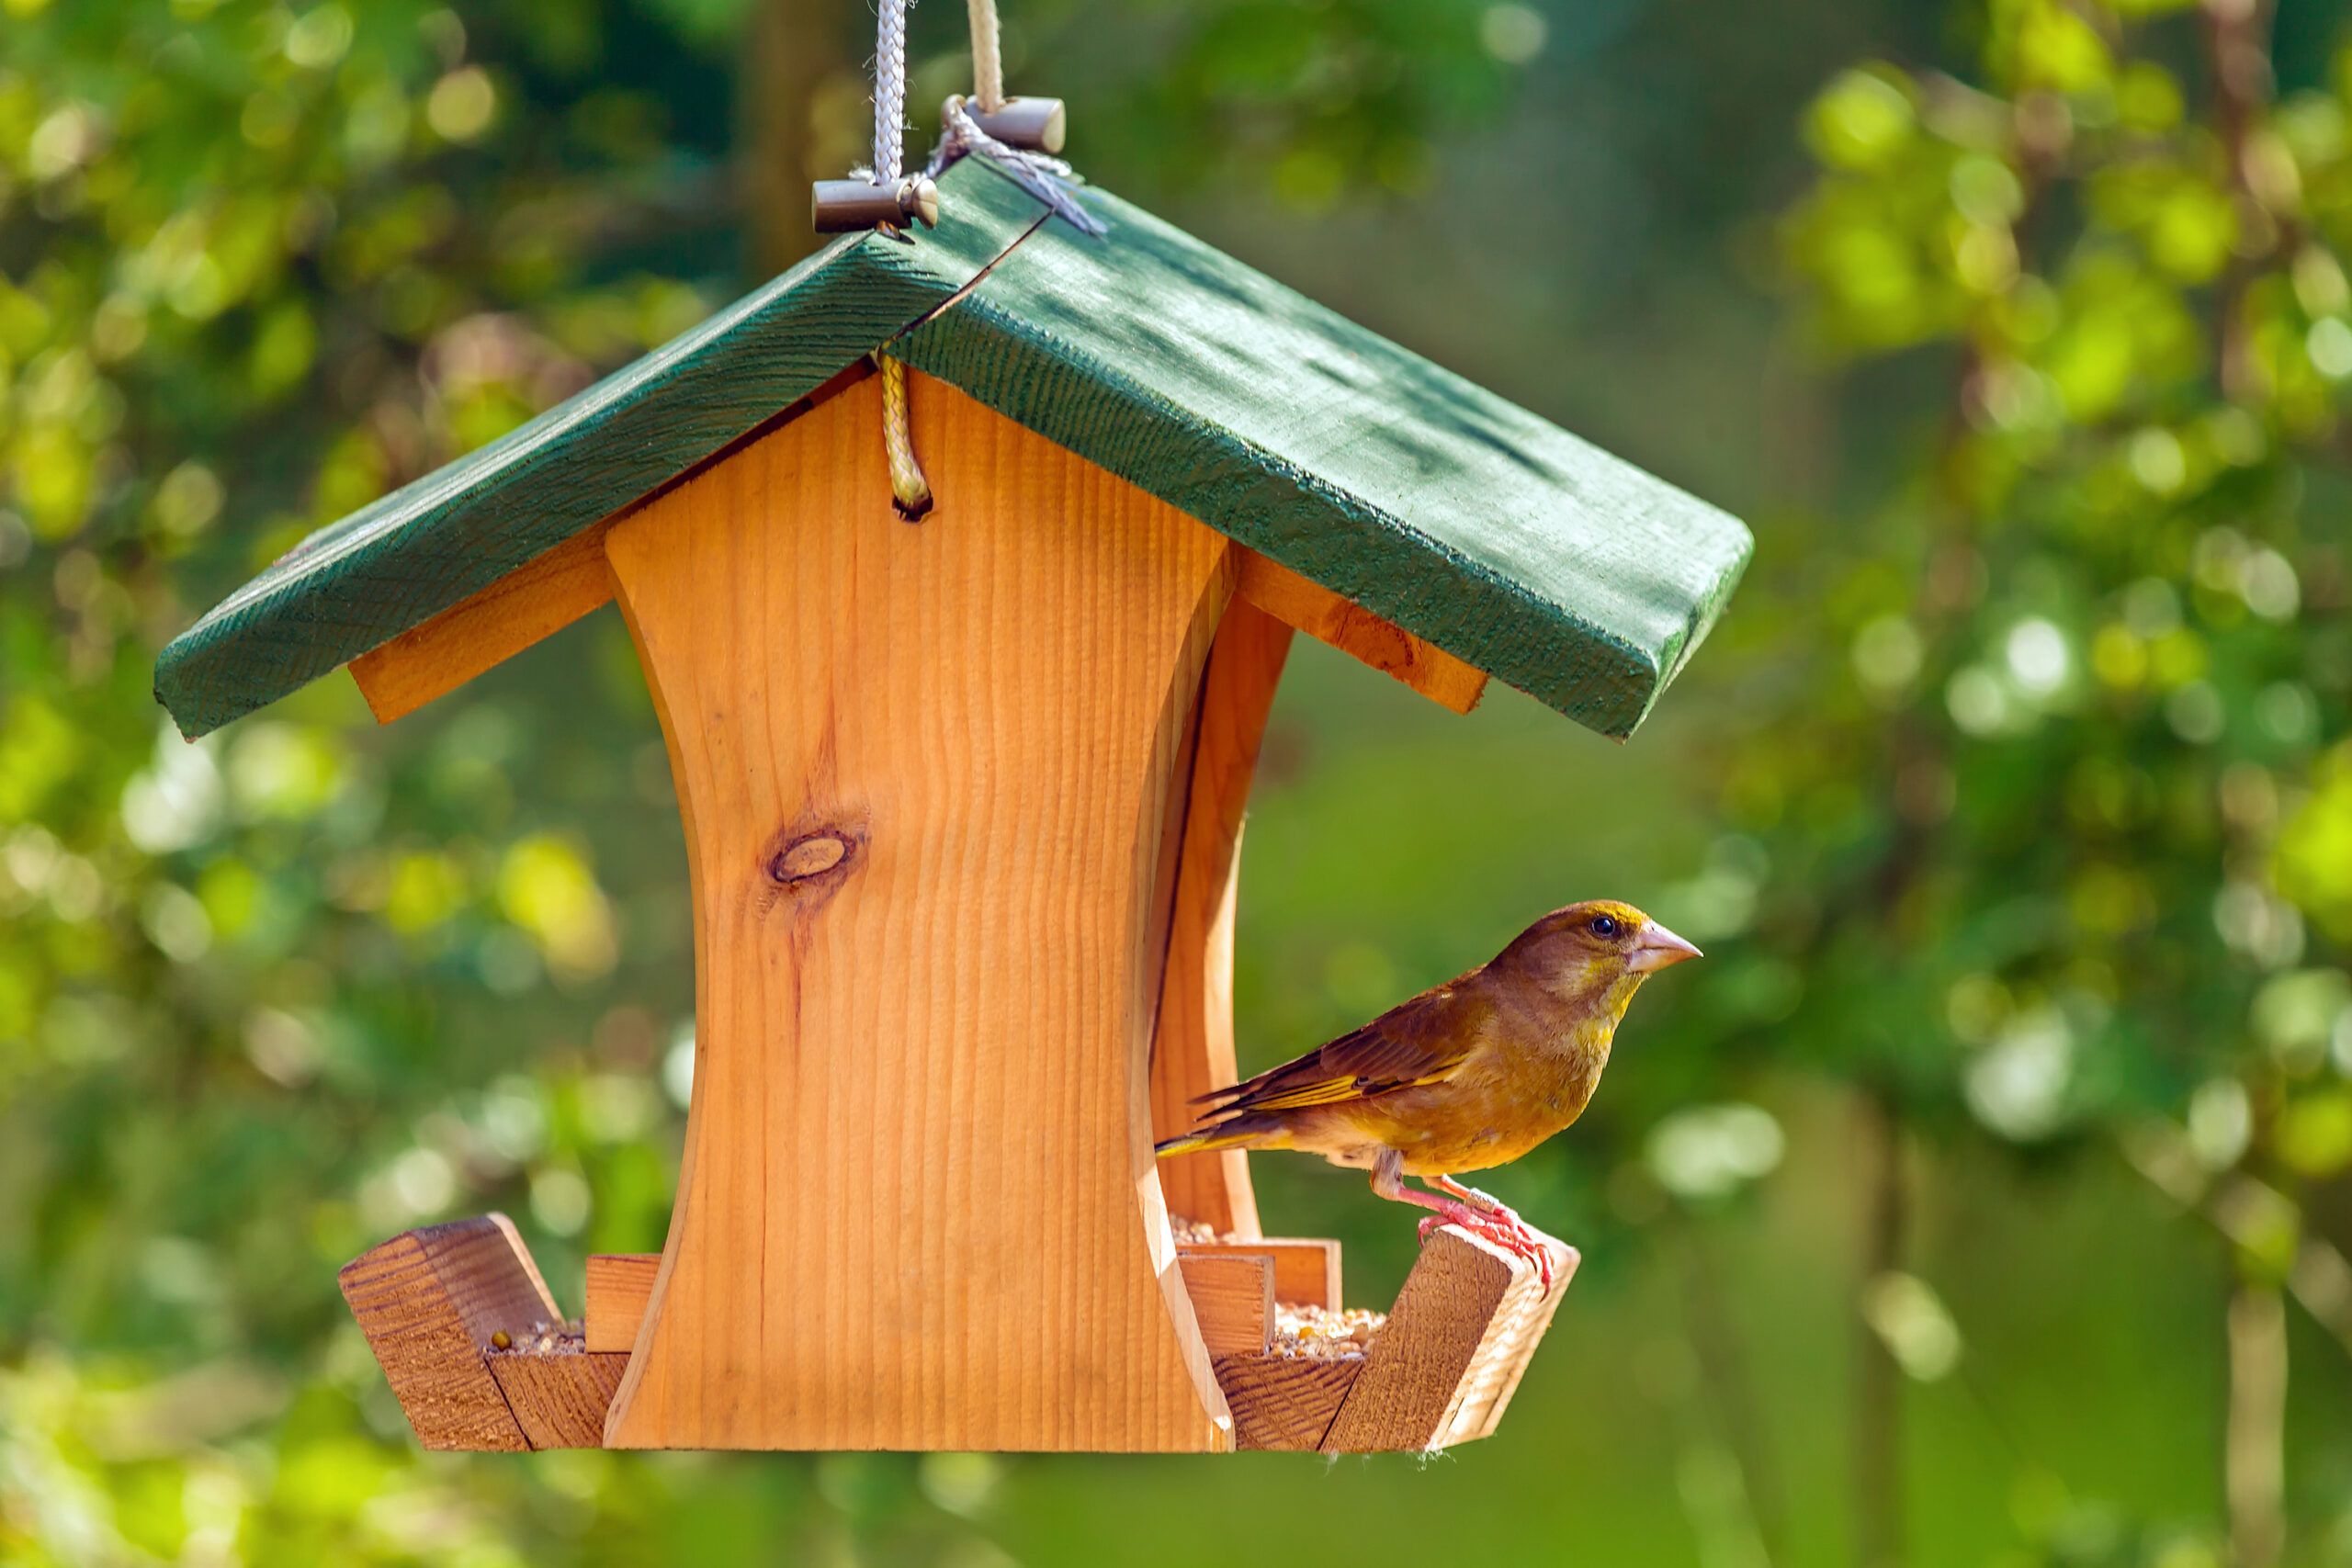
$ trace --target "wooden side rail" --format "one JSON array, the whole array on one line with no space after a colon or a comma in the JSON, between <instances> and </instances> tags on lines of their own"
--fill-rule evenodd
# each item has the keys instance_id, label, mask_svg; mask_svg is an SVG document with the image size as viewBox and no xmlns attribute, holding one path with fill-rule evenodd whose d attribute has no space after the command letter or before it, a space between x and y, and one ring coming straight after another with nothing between
<instances>
[{"instance_id":1,"label":"wooden side rail","mask_svg":"<svg viewBox=\"0 0 2352 1568\"><path fill-rule=\"evenodd\" d=\"M604 1416L628 1358L591 1353L566 1324L508 1217L495 1214L403 1233L362 1255L339 1271L341 1290L420 1440L429 1450L506 1451L601 1445Z\"/></svg>"},{"instance_id":2,"label":"wooden side rail","mask_svg":"<svg viewBox=\"0 0 2352 1568\"><path fill-rule=\"evenodd\" d=\"M1387 1319L1362 1356L1328 1359L1306 1355L1217 1356L1214 1363L1236 1421L1237 1445L1243 1449L1314 1450L1333 1453L1437 1450L1493 1433L1561 1299L1578 1259L1574 1249L1546 1236L1555 1253L1556 1282L1547 1296L1531 1264L1453 1226L1432 1232Z\"/></svg>"},{"instance_id":3,"label":"wooden side rail","mask_svg":"<svg viewBox=\"0 0 2352 1568\"><path fill-rule=\"evenodd\" d=\"M1179 1242L1179 1255L1187 1259L1258 1253L1272 1258L1275 1300L1282 1303L1339 1310L1342 1304L1340 1246L1337 1241L1315 1238L1255 1238L1234 1242Z\"/></svg>"}]
</instances>

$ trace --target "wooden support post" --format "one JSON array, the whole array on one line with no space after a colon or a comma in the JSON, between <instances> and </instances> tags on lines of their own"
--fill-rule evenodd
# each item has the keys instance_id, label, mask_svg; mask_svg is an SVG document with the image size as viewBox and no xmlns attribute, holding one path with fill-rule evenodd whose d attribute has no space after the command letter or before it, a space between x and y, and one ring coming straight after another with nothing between
<instances>
[{"instance_id":1,"label":"wooden support post","mask_svg":"<svg viewBox=\"0 0 2352 1568\"><path fill-rule=\"evenodd\" d=\"M1186 1255L1180 1259L1182 1273L1204 1343L1213 1356L1233 1354L1263 1355L1270 1347L1273 1325L1275 1297L1273 1258L1261 1253L1216 1256Z\"/></svg>"},{"instance_id":2,"label":"wooden support post","mask_svg":"<svg viewBox=\"0 0 2352 1568\"><path fill-rule=\"evenodd\" d=\"M1337 1311L1342 1306L1340 1243L1329 1239L1258 1237L1238 1242L1179 1243L1179 1252L1185 1257L1213 1257L1240 1255L1265 1255L1272 1258L1274 1298L1283 1304L1314 1306Z\"/></svg>"},{"instance_id":3,"label":"wooden support post","mask_svg":"<svg viewBox=\"0 0 2352 1568\"><path fill-rule=\"evenodd\" d=\"M628 1353L634 1346L661 1263L660 1254L592 1255L586 1259L583 1320L585 1342L588 1350Z\"/></svg>"},{"instance_id":4,"label":"wooden support post","mask_svg":"<svg viewBox=\"0 0 2352 1568\"><path fill-rule=\"evenodd\" d=\"M1457 713L1468 714L1481 698L1488 677L1484 671L1362 606L1263 556L1241 548L1236 594L1265 613L1392 676L1419 694Z\"/></svg>"},{"instance_id":5,"label":"wooden support post","mask_svg":"<svg viewBox=\"0 0 2352 1568\"><path fill-rule=\"evenodd\" d=\"M1173 1136L1192 1124L1196 1110L1190 1099L1235 1081L1237 1071L1232 1010L1232 966L1241 833L1246 800L1292 632L1289 626L1238 599L1229 605L1216 638L1194 710L1186 796L1177 842L1164 973L1150 1070L1154 1138ZM1256 1236L1259 1222L1244 1150L1227 1150L1177 1156L1159 1167L1170 1211L1227 1234Z\"/></svg>"},{"instance_id":6,"label":"wooden support post","mask_svg":"<svg viewBox=\"0 0 2352 1568\"><path fill-rule=\"evenodd\" d=\"M377 721L387 724L422 706L605 604L613 593L604 554L604 526L599 525L555 547L453 607L352 661L350 669Z\"/></svg>"},{"instance_id":7,"label":"wooden support post","mask_svg":"<svg viewBox=\"0 0 2352 1568\"><path fill-rule=\"evenodd\" d=\"M685 816L695 916L698 1045L684 1165L662 1264L605 1432L613 1447L1227 1450L1232 1425L1182 1287L1148 1142L1148 1049L1161 954L1147 951L1156 863L1185 718L1232 582L1228 545L1214 532L937 382L912 378L913 436L941 502L920 527L891 513L876 382L854 385L612 524L605 543L620 601L653 687Z\"/></svg>"}]
</instances>

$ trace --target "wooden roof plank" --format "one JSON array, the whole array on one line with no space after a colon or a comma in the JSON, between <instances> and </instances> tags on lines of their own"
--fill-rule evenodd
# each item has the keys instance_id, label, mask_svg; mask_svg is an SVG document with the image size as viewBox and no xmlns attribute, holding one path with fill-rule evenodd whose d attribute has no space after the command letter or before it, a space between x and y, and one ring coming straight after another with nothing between
<instances>
[{"instance_id":1,"label":"wooden roof plank","mask_svg":"<svg viewBox=\"0 0 2352 1568\"><path fill-rule=\"evenodd\" d=\"M1028 230L1043 209L1004 180L966 180L953 225L907 240L876 233L843 237L674 340L501 438L320 531L220 604L165 649L156 667L156 694L191 739L264 705L435 616L681 474L792 404L948 299Z\"/></svg>"},{"instance_id":2,"label":"wooden roof plank","mask_svg":"<svg viewBox=\"0 0 2352 1568\"><path fill-rule=\"evenodd\" d=\"M1007 256L960 300L914 331L891 352L1287 567L1611 737L1628 736L1716 618L1747 562L1753 541L1737 520L1289 289L1114 196L1091 189L1085 197L1112 225L1099 242L1051 223Z\"/></svg>"}]
</instances>

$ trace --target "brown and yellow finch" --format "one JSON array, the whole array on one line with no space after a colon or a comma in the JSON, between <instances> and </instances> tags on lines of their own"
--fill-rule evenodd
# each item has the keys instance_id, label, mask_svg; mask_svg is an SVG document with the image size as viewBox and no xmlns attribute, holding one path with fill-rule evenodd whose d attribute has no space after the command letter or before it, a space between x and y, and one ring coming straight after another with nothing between
<instances>
[{"instance_id":1,"label":"brown and yellow finch","mask_svg":"<svg viewBox=\"0 0 2352 1568\"><path fill-rule=\"evenodd\" d=\"M1202 1097L1202 1125L1158 1145L1159 1156L1223 1148L1294 1149L1320 1154L1337 1166L1369 1169L1376 1194L1434 1211L1421 1226L1456 1224L1533 1261L1550 1290L1553 1256L1511 1209L1452 1178L1513 1161L1576 1121L1592 1097L1609 1058L1615 1030L1646 976L1700 954L1698 949L1627 903L1600 900L1571 905L1536 921L1487 963L1398 1005L1363 1026L1255 1077ZM1403 1186L1406 1174L1420 1178L1438 1192L1421 1192Z\"/></svg>"}]
</instances>

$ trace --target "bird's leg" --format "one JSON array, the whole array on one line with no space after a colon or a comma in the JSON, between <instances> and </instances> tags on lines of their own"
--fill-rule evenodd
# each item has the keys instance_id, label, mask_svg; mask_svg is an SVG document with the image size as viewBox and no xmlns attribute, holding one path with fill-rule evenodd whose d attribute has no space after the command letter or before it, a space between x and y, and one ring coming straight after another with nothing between
<instances>
[{"instance_id":1,"label":"bird's leg","mask_svg":"<svg viewBox=\"0 0 2352 1568\"><path fill-rule=\"evenodd\" d=\"M1523 1229L1530 1229L1517 1212L1485 1191L1455 1181L1451 1176L1441 1174L1424 1178L1430 1184L1460 1200L1486 1210L1507 1224Z\"/></svg>"},{"instance_id":2,"label":"bird's leg","mask_svg":"<svg viewBox=\"0 0 2352 1568\"><path fill-rule=\"evenodd\" d=\"M1421 1223L1420 1235L1425 1243L1431 1229L1440 1224L1453 1224L1528 1260L1538 1271L1546 1296L1554 1284L1554 1261L1549 1248L1513 1214L1508 1222L1457 1198L1419 1191L1403 1185L1400 1156L1396 1150L1383 1149L1373 1169L1371 1184L1377 1196L1431 1210L1431 1216Z\"/></svg>"},{"instance_id":3,"label":"bird's leg","mask_svg":"<svg viewBox=\"0 0 2352 1568\"><path fill-rule=\"evenodd\" d=\"M1548 1246L1515 1210L1483 1190L1457 1182L1448 1174L1436 1174L1423 1178L1425 1181L1487 1215L1493 1229L1479 1232L1535 1263L1547 1295L1553 1283L1552 1254ZM1507 1234L1508 1238L1495 1234L1497 1230Z\"/></svg>"}]
</instances>

